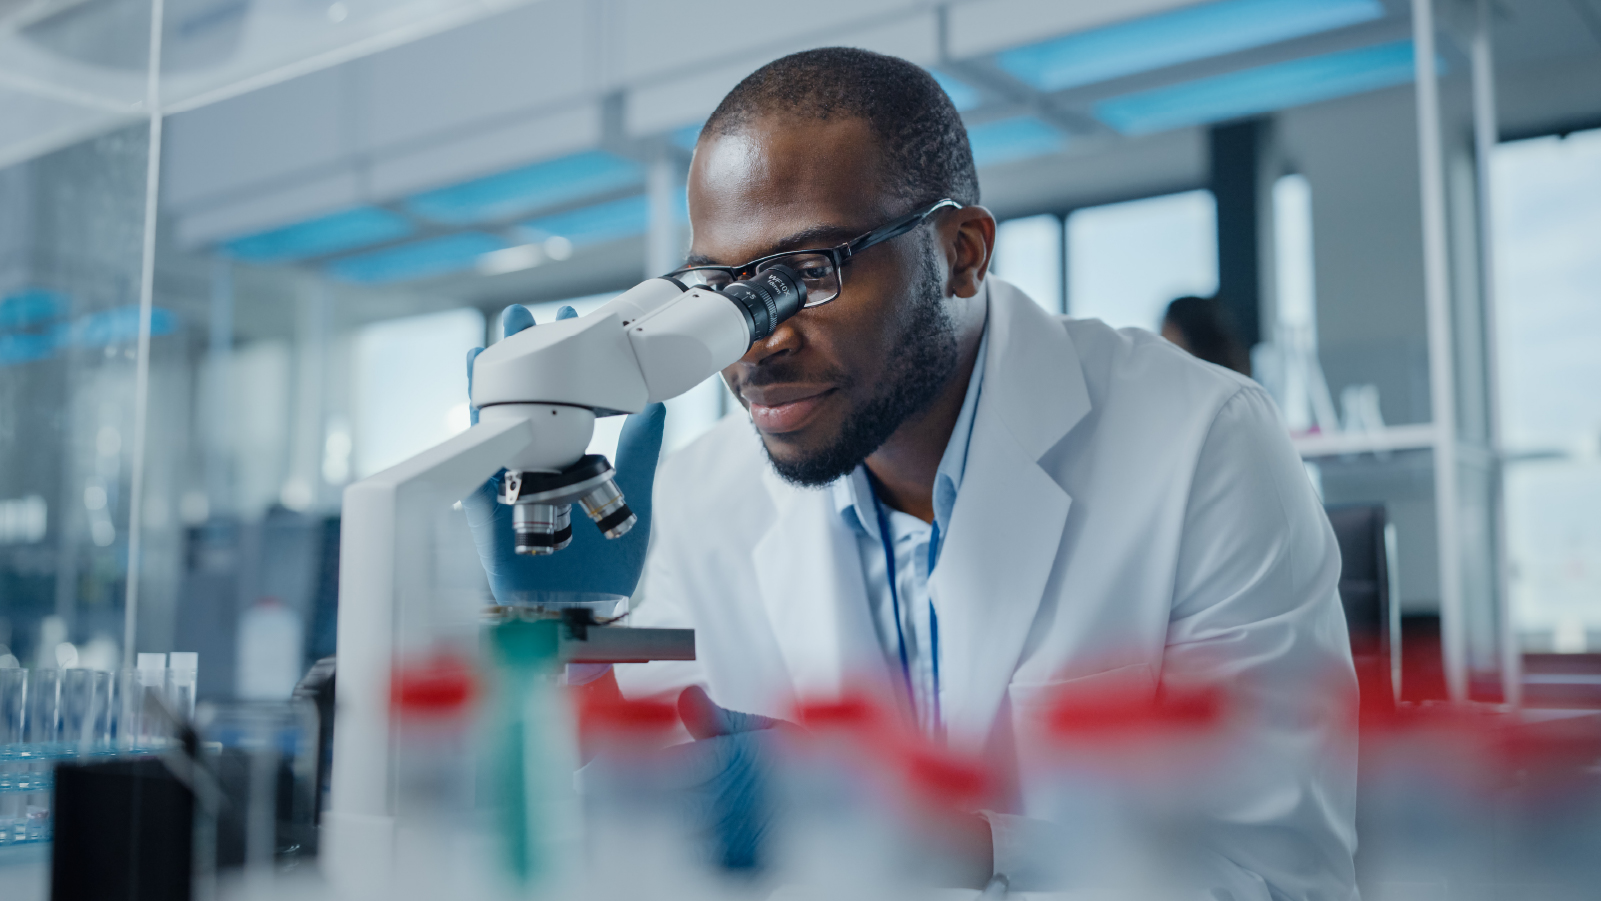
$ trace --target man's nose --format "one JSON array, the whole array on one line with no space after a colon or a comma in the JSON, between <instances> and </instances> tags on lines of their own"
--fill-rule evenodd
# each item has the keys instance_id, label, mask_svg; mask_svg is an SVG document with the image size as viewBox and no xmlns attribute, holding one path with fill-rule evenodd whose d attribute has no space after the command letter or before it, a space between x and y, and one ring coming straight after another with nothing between
<instances>
[{"instance_id":1,"label":"man's nose","mask_svg":"<svg viewBox=\"0 0 1601 901\"><path fill-rule=\"evenodd\" d=\"M736 365L742 367L756 367L774 358L797 352L804 343L801 334L793 325L793 319L781 322L770 337L753 343Z\"/></svg>"}]
</instances>

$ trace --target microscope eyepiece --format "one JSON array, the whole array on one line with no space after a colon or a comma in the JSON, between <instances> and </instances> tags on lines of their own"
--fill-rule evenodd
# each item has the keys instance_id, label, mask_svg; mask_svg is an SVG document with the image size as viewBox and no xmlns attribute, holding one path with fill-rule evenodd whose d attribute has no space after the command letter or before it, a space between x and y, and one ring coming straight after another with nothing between
<instances>
[{"instance_id":1,"label":"microscope eyepiece","mask_svg":"<svg viewBox=\"0 0 1601 901\"><path fill-rule=\"evenodd\" d=\"M720 292L738 305L744 313L753 343L771 336L778 324L792 316L805 305L806 287L799 274L788 266L777 264L759 272L752 278L727 284Z\"/></svg>"}]
</instances>

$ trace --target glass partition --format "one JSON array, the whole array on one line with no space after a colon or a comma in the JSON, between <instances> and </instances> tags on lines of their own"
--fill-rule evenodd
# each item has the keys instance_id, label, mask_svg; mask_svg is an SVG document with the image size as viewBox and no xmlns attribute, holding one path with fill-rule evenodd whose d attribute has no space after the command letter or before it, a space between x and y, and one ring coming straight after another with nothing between
<instances>
[{"instance_id":1,"label":"glass partition","mask_svg":"<svg viewBox=\"0 0 1601 901\"><path fill-rule=\"evenodd\" d=\"M138 422L139 291L147 140L145 127L133 125L0 170L0 215L8 220L0 231L0 388L6 423L0 435L0 497L7 506L0 551L0 591L6 599L1 639L18 659L31 665L54 665L66 642L85 648L78 657L110 667L118 661L124 635L123 610L132 519L133 469ZM170 342L178 324L165 308L151 318L153 342Z\"/></svg>"}]
</instances>

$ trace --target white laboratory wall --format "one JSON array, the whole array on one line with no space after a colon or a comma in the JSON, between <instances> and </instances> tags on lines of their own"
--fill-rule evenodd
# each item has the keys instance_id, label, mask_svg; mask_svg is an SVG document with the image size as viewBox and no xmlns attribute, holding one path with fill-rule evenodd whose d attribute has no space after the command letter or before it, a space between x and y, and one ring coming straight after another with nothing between
<instances>
[{"instance_id":1,"label":"white laboratory wall","mask_svg":"<svg viewBox=\"0 0 1601 901\"><path fill-rule=\"evenodd\" d=\"M1411 89L1404 87L1288 111L1278 117L1277 133L1281 152L1291 168L1305 177L1310 188L1315 256L1314 295L1318 299L1316 328L1321 362L1335 397L1350 383L1378 384L1384 419L1389 424L1429 422L1428 359L1423 291L1422 246L1414 104Z\"/></svg>"},{"instance_id":2,"label":"white laboratory wall","mask_svg":"<svg viewBox=\"0 0 1601 901\"><path fill-rule=\"evenodd\" d=\"M1352 384L1376 384L1383 420L1390 425L1429 422L1430 412L1414 94L1409 86L1287 111L1276 117L1277 149L1287 168L1305 177L1310 192L1317 354L1333 397ZM1429 451L1320 460L1324 497L1328 503L1382 503L1398 533L1397 571L1403 612L1425 614L1438 611L1439 586L1432 465Z\"/></svg>"},{"instance_id":3,"label":"white laboratory wall","mask_svg":"<svg viewBox=\"0 0 1601 901\"><path fill-rule=\"evenodd\" d=\"M1169 301L1184 295L1209 296L1217 289L1216 206L1210 191L1199 190L1077 210L1067 216L1067 312L1076 318L1100 319L1116 328L1135 327L1157 332Z\"/></svg>"}]
</instances>

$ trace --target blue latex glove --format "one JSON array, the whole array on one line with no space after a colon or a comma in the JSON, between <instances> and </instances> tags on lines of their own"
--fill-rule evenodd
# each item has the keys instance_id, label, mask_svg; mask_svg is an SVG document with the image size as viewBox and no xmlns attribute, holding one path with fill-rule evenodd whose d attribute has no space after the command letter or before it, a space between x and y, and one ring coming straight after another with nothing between
<instances>
[{"instance_id":1,"label":"blue latex glove","mask_svg":"<svg viewBox=\"0 0 1601 901\"><path fill-rule=\"evenodd\" d=\"M690 687L681 693L678 703L680 717L696 741L671 748L664 752L665 762L684 798L690 826L706 839L708 856L717 864L729 870L752 870L760 867L764 840L776 814L767 774L791 724L781 720L723 709L714 703L700 687Z\"/></svg>"},{"instance_id":2,"label":"blue latex glove","mask_svg":"<svg viewBox=\"0 0 1601 901\"><path fill-rule=\"evenodd\" d=\"M622 430L615 461L615 481L639 521L626 535L614 540L605 539L578 507L573 512L573 540L568 548L550 555L532 556L515 554L511 506L497 502L503 469L462 501L477 550L496 601L509 605L535 591L590 592L632 596L643 570L651 520L653 483L660 452L666 408L657 403L628 418ZM535 325L533 316L523 305L511 305L501 316L501 333L506 337ZM484 348L474 348L466 356L470 395L474 361ZM556 319L576 318L577 313L570 307L561 307ZM478 409L470 410L473 424L478 422Z\"/></svg>"}]
</instances>

